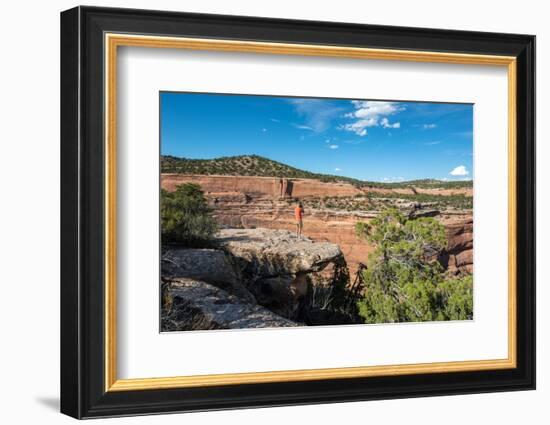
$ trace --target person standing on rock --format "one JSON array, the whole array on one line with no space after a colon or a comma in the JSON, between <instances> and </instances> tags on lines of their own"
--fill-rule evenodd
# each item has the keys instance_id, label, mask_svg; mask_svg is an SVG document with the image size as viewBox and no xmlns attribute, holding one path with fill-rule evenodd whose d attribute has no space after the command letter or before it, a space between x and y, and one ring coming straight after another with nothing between
<instances>
[{"instance_id":1,"label":"person standing on rock","mask_svg":"<svg viewBox=\"0 0 550 425\"><path fill-rule=\"evenodd\" d=\"M297 235L302 235L303 223L303 218L304 210L301 202L298 202L297 206L295 208L295 216L297 228Z\"/></svg>"}]
</instances>

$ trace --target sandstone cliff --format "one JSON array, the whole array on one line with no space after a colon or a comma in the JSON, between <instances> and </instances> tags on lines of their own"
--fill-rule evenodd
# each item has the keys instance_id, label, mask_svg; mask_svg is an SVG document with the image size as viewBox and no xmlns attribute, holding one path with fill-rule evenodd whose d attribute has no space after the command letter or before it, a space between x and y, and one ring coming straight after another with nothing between
<instances>
[{"instance_id":1,"label":"sandstone cliff","mask_svg":"<svg viewBox=\"0 0 550 425\"><path fill-rule=\"evenodd\" d=\"M242 193L252 197L295 197L299 198L331 196L340 196L347 197L370 193L406 194L411 195L417 194L450 195L461 195L472 196L472 188L458 188L454 189L438 188L423 188L419 187L403 188L357 187L349 183L341 182L325 182L313 179L292 179L272 177L238 176L216 175L193 175L164 173L161 177L161 185L165 190L173 191L177 185L190 182L197 183L208 193Z\"/></svg>"},{"instance_id":2,"label":"sandstone cliff","mask_svg":"<svg viewBox=\"0 0 550 425\"><path fill-rule=\"evenodd\" d=\"M256 228L295 230L294 209L293 199L297 198L305 202L304 233L314 241L332 243L339 246L352 274L356 274L360 264L366 262L368 255L374 248L355 235L355 224L359 221L367 222L378 214L378 205L367 205L370 209L363 209L359 200L364 204L372 194L378 197L380 205L394 205L402 209L421 207L421 213L429 213L445 226L448 239L448 247L441 260L451 273L473 272L473 222L471 210L435 209L433 203L421 203L413 201L418 194L444 197L459 196L472 197L472 188L427 188L417 187L392 189L372 187L358 188L348 183L324 182L312 179L283 179L271 177L189 175L179 174L161 174L161 186L170 191L180 184L191 182L201 186L214 210L214 215L219 224L224 227L249 229ZM339 202L321 201L328 198L339 199ZM406 199L399 199L400 194Z\"/></svg>"}]
</instances>

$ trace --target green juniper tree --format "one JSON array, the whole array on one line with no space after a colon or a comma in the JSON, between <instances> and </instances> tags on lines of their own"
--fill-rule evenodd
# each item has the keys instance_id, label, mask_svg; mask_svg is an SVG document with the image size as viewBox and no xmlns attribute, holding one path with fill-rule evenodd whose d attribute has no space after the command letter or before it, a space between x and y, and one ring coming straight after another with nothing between
<instances>
[{"instance_id":1,"label":"green juniper tree","mask_svg":"<svg viewBox=\"0 0 550 425\"><path fill-rule=\"evenodd\" d=\"M192 183L178 185L173 193L165 190L161 190L161 222L162 244L180 244L191 247L203 247L208 246L213 236L218 230L218 226L211 214L212 210L208 205L205 197L200 185Z\"/></svg>"},{"instance_id":2,"label":"green juniper tree","mask_svg":"<svg viewBox=\"0 0 550 425\"><path fill-rule=\"evenodd\" d=\"M437 260L437 254L446 247L445 228L433 218L408 219L395 208L388 208L369 223L357 223L356 232L361 237L376 245L375 251L369 256L368 267L362 275L365 286L364 295L358 302L359 313L367 323L472 319L472 276L466 276L447 279L442 267Z\"/></svg>"}]
</instances>

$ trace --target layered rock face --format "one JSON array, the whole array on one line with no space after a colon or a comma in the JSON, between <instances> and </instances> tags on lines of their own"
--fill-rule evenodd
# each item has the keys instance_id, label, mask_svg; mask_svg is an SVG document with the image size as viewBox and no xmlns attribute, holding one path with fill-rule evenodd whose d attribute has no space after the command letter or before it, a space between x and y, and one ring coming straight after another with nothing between
<instances>
[{"instance_id":1,"label":"layered rock face","mask_svg":"<svg viewBox=\"0 0 550 425\"><path fill-rule=\"evenodd\" d=\"M232 195L224 196L216 194L213 199L214 215L220 225L232 228L249 228L283 229L292 232L296 232L296 222L294 218L294 206L283 200L273 199L256 199L247 201L244 196ZM306 209L303 221L304 226L303 233L316 242L329 242L339 246L353 274L360 262L365 262L368 255L374 248L358 238L355 233L355 224L359 221L367 221L377 215L373 213L357 213Z\"/></svg>"},{"instance_id":2,"label":"layered rock face","mask_svg":"<svg viewBox=\"0 0 550 425\"><path fill-rule=\"evenodd\" d=\"M227 176L189 175L179 174L162 174L161 184L163 188L170 191L174 190L177 185L190 182L199 184L205 192L220 193L245 193L253 197L288 197L326 196L332 193L344 196L353 196L364 192L350 184L342 183L325 183L317 180L307 179L285 179L270 177Z\"/></svg>"},{"instance_id":3,"label":"layered rock face","mask_svg":"<svg viewBox=\"0 0 550 425\"><path fill-rule=\"evenodd\" d=\"M352 196L364 194L371 192L378 193L394 193L411 195L416 194L451 195L461 195L472 196L472 189L468 188L445 189L441 188L387 188L371 187L359 188L347 183L324 182L312 179L289 179L273 177L238 176L216 175L201 175L171 174L167 173L161 175L161 186L168 191L173 191L177 185L192 182L200 185L205 192L218 193L244 193L252 197L295 197Z\"/></svg>"},{"instance_id":4,"label":"layered rock face","mask_svg":"<svg viewBox=\"0 0 550 425\"><path fill-rule=\"evenodd\" d=\"M214 210L214 215L221 227L250 229L259 228L295 231L294 206L290 197L310 200L325 197L353 198L357 196L363 196L369 192L407 195L426 194L449 196L454 195L472 196L472 188L449 189L431 188L358 188L348 183L326 183L318 180L298 179L284 179L265 177L163 174L161 181L162 187L167 190L174 190L177 185L189 182L197 183L201 186ZM339 246L353 276L359 268L360 263L365 263L369 254L375 248L357 237L355 233L355 224L360 221L367 222L378 215L376 211L354 211L320 208L306 208L303 220L304 225L303 233L316 242L329 242ZM445 226L448 240L448 251L442 255L441 260L451 273L473 272L473 220L471 212L429 210L430 216L435 217ZM403 201L402 205L408 204L413 205L411 201Z\"/></svg>"},{"instance_id":5,"label":"layered rock face","mask_svg":"<svg viewBox=\"0 0 550 425\"><path fill-rule=\"evenodd\" d=\"M446 229L448 244L447 250L442 254L442 263L450 273L455 273L462 272L473 273L473 218L470 216L462 218L444 218L443 223Z\"/></svg>"},{"instance_id":6,"label":"layered rock face","mask_svg":"<svg viewBox=\"0 0 550 425\"><path fill-rule=\"evenodd\" d=\"M217 249L198 249L178 248L166 249L162 256L163 295L164 301L163 330L223 329L294 326L308 290L308 279L310 275L322 272L330 265L335 270L347 267L342 252L336 244L316 242L288 231L263 229L227 229L221 231L215 242Z\"/></svg>"}]
</instances>

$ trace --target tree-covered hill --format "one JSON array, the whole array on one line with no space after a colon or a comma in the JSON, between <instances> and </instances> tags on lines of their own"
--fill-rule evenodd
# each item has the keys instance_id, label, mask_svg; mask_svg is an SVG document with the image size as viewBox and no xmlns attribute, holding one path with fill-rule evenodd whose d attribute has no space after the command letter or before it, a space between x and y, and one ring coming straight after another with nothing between
<instances>
[{"instance_id":1,"label":"tree-covered hill","mask_svg":"<svg viewBox=\"0 0 550 425\"><path fill-rule=\"evenodd\" d=\"M266 158L256 155L246 155L227 157L221 157L213 159L189 159L166 155L161 157L161 173L168 173L210 175L228 175L297 178L316 179L326 182L346 182L359 187L366 187L370 186L377 187L397 188L413 186L418 187L428 187L453 188L472 187L472 181L454 181L450 182L432 179L426 179L392 183L370 182L342 176L315 173L300 169Z\"/></svg>"}]
</instances>

